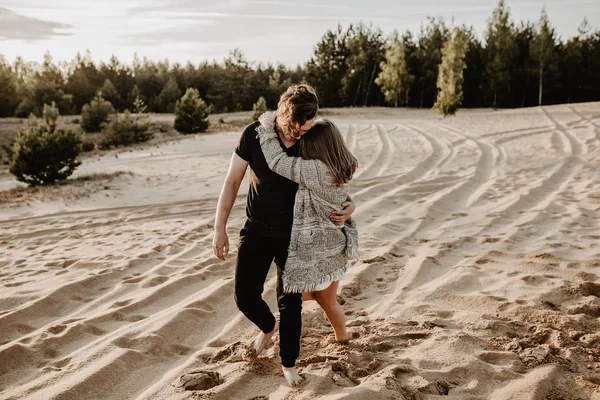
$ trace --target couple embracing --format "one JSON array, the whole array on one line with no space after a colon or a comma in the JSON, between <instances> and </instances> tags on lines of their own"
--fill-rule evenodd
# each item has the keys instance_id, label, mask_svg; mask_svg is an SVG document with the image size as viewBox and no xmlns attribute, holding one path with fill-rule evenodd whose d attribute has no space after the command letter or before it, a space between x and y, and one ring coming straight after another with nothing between
<instances>
[{"instance_id":1,"label":"couple embracing","mask_svg":"<svg viewBox=\"0 0 600 400\"><path fill-rule=\"evenodd\" d=\"M346 329L345 316L336 296L339 280L344 279L348 256L357 258L358 238L355 222L350 216L355 211L355 206L348 194L347 187L357 167L357 160L348 149L337 127L329 120L317 119L318 101L314 90L309 85L293 85L281 96L276 112L267 112L244 130L235 149L217 206L213 252L219 258L223 259L229 248L226 224L240 185L249 166L251 173L246 210L246 220L241 231L235 271L235 301L241 312L261 330L252 346L257 356L266 348L275 332L279 331L281 360L284 377L291 386L303 380L294 367L300 351L301 317L302 301L316 300L323 309L334 330L337 342L345 343L353 337ZM279 324L262 297L265 280L273 260L277 266L277 300L279 312Z\"/></svg>"}]
</instances>

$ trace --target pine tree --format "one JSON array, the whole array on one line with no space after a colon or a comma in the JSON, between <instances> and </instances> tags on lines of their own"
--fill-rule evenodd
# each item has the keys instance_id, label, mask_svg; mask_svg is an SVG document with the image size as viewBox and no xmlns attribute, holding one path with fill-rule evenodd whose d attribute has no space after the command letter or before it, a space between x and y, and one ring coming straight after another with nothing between
<instances>
[{"instance_id":1,"label":"pine tree","mask_svg":"<svg viewBox=\"0 0 600 400\"><path fill-rule=\"evenodd\" d=\"M13 117L19 102L17 83L16 75L13 73L12 69L1 53L0 56L0 117Z\"/></svg>"},{"instance_id":2,"label":"pine tree","mask_svg":"<svg viewBox=\"0 0 600 400\"><path fill-rule=\"evenodd\" d=\"M555 44L555 34L554 29L550 27L548 16L545 7L542 10L540 19L533 39L531 45L530 50L532 58L535 58L538 63L539 69L539 84L538 105L542 106L543 96L544 76L548 75L548 71L553 62L556 61Z\"/></svg>"},{"instance_id":3,"label":"pine tree","mask_svg":"<svg viewBox=\"0 0 600 400\"><path fill-rule=\"evenodd\" d=\"M385 60L380 63L381 71L375 81L376 84L380 86L385 98L386 102L394 105L394 107L398 107L399 102L403 98L407 100L411 82L413 77L408 73L404 45L395 33L391 40L391 43L387 46Z\"/></svg>"},{"instance_id":4,"label":"pine tree","mask_svg":"<svg viewBox=\"0 0 600 400\"><path fill-rule=\"evenodd\" d=\"M376 103L377 98L381 98L381 92L372 89L375 85L375 80L380 71L380 62L383 61L383 52L385 43L381 29L370 26L360 23L356 26L350 25L346 35L346 44L349 55L343 62L347 65L347 70L341 81L341 98L344 106L366 106L370 103Z\"/></svg>"},{"instance_id":5,"label":"pine tree","mask_svg":"<svg viewBox=\"0 0 600 400\"><path fill-rule=\"evenodd\" d=\"M134 115L133 120L133 128L135 136L136 142L143 142L151 139L154 136L150 133L147 132L150 126L148 114L146 113L147 107L146 105L140 97L137 97L134 102L133 107L133 111Z\"/></svg>"},{"instance_id":6,"label":"pine tree","mask_svg":"<svg viewBox=\"0 0 600 400\"><path fill-rule=\"evenodd\" d=\"M77 158L81 150L82 139L80 134L58 127L59 110L53 102L52 106L44 105L43 112L43 119L45 123L40 124L39 120L32 114L30 118L18 135L14 145L13 157L8 170L20 181L33 186L51 184L58 180L67 179L81 163Z\"/></svg>"},{"instance_id":7,"label":"pine tree","mask_svg":"<svg viewBox=\"0 0 600 400\"><path fill-rule=\"evenodd\" d=\"M90 103L83 106L81 117L81 127L87 132L99 132L103 124L107 122L109 115L115 113L115 110L111 103L107 101L103 98L101 93L98 93L94 99Z\"/></svg>"},{"instance_id":8,"label":"pine tree","mask_svg":"<svg viewBox=\"0 0 600 400\"><path fill-rule=\"evenodd\" d=\"M441 51L449 33L448 29L442 19L435 19L429 16L427 25L421 27L421 34L418 43L417 56L420 67L420 73L418 76L419 107L431 107L435 103L437 91L436 86L436 78L438 74L438 69L442 56Z\"/></svg>"},{"instance_id":9,"label":"pine tree","mask_svg":"<svg viewBox=\"0 0 600 400\"><path fill-rule=\"evenodd\" d=\"M208 108L205 102L200 97L198 90L194 88L188 88L186 92L181 99L177 101L175 108L175 119L174 128L179 132L185 134L203 132L209 127L208 114Z\"/></svg>"},{"instance_id":10,"label":"pine tree","mask_svg":"<svg viewBox=\"0 0 600 400\"><path fill-rule=\"evenodd\" d=\"M181 97L182 93L174 77L170 77L163 88L158 97L158 107L161 112L173 113L177 100Z\"/></svg>"},{"instance_id":11,"label":"pine tree","mask_svg":"<svg viewBox=\"0 0 600 400\"><path fill-rule=\"evenodd\" d=\"M348 65L346 61L349 56L349 52L347 44L348 33L343 30L340 24L336 30L328 30L317 45L315 47L314 54L306 65L306 73L308 82L314 87L318 95L320 105L324 107L339 107L343 104L341 98L342 86L341 82L348 70Z\"/></svg>"},{"instance_id":12,"label":"pine tree","mask_svg":"<svg viewBox=\"0 0 600 400\"><path fill-rule=\"evenodd\" d=\"M464 81L463 72L467 66L465 62L466 53L468 49L468 39L464 30L457 28L448 38L442 50L442 61L439 66L439 70L437 82L438 93L437 100L434 106L443 116L454 115L460 105L462 104L463 96L462 86Z\"/></svg>"},{"instance_id":13,"label":"pine tree","mask_svg":"<svg viewBox=\"0 0 600 400\"><path fill-rule=\"evenodd\" d=\"M253 112L252 121L256 121L262 114L268 111L266 102L265 98L261 96L258 100L254 105L253 108Z\"/></svg>"},{"instance_id":14,"label":"pine tree","mask_svg":"<svg viewBox=\"0 0 600 400\"><path fill-rule=\"evenodd\" d=\"M118 104L120 100L119 95L110 79L105 79L105 80L101 90L100 91L102 97L112 104Z\"/></svg>"},{"instance_id":15,"label":"pine tree","mask_svg":"<svg viewBox=\"0 0 600 400\"><path fill-rule=\"evenodd\" d=\"M494 11L491 19L488 24L488 29L486 35L486 66L487 84L493 98L493 106L497 107L499 103L505 106L509 106L507 98L510 94L512 75L517 50L515 42L514 27L510 19L509 9L505 6L504 0L500 0L498 6Z\"/></svg>"}]
</instances>

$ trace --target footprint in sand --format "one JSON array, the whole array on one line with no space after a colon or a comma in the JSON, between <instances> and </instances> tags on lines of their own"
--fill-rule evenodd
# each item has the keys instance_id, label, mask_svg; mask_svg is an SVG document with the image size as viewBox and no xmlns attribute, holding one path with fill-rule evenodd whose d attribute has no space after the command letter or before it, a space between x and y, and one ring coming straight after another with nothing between
<instances>
[{"instance_id":1,"label":"footprint in sand","mask_svg":"<svg viewBox=\"0 0 600 400\"><path fill-rule=\"evenodd\" d=\"M600 284L595 283L591 282L584 282L579 285L578 290L581 294L583 296L591 296L600 297Z\"/></svg>"},{"instance_id":2,"label":"footprint in sand","mask_svg":"<svg viewBox=\"0 0 600 400\"><path fill-rule=\"evenodd\" d=\"M179 378L179 387L183 387L184 389L189 391L202 390L207 390L219 385L224 382L221 378L218 372L208 371L194 371L187 374L183 375Z\"/></svg>"},{"instance_id":3,"label":"footprint in sand","mask_svg":"<svg viewBox=\"0 0 600 400\"><path fill-rule=\"evenodd\" d=\"M67 327L66 325L56 325L47 329L48 332L52 334L56 335L64 331Z\"/></svg>"},{"instance_id":4,"label":"footprint in sand","mask_svg":"<svg viewBox=\"0 0 600 400\"><path fill-rule=\"evenodd\" d=\"M106 331L94 325L85 324L85 331L95 336L101 336L105 334L107 332Z\"/></svg>"},{"instance_id":5,"label":"footprint in sand","mask_svg":"<svg viewBox=\"0 0 600 400\"><path fill-rule=\"evenodd\" d=\"M136 283L137 283L144 279L143 277L127 277L123 278L123 283L129 284Z\"/></svg>"},{"instance_id":6,"label":"footprint in sand","mask_svg":"<svg viewBox=\"0 0 600 400\"><path fill-rule=\"evenodd\" d=\"M600 305L589 303L591 304L584 304L572 307L567 310L568 314L572 315L583 314L591 317L596 318L600 317Z\"/></svg>"},{"instance_id":7,"label":"footprint in sand","mask_svg":"<svg viewBox=\"0 0 600 400\"><path fill-rule=\"evenodd\" d=\"M153 278L149 281L141 285L141 287L145 288L157 286L169 280L170 278L167 276L160 276Z\"/></svg>"},{"instance_id":8,"label":"footprint in sand","mask_svg":"<svg viewBox=\"0 0 600 400\"><path fill-rule=\"evenodd\" d=\"M17 287L27 283L31 282L33 281L21 281L23 282L8 283L3 285L6 287Z\"/></svg>"},{"instance_id":9,"label":"footprint in sand","mask_svg":"<svg viewBox=\"0 0 600 400\"><path fill-rule=\"evenodd\" d=\"M71 360L70 356L66 358L64 358L53 363L52 366L58 369L59 370L68 365Z\"/></svg>"},{"instance_id":10,"label":"footprint in sand","mask_svg":"<svg viewBox=\"0 0 600 400\"><path fill-rule=\"evenodd\" d=\"M126 315L120 312L116 312L111 315L114 320L118 321L137 322L147 318L147 316L141 315Z\"/></svg>"},{"instance_id":11,"label":"footprint in sand","mask_svg":"<svg viewBox=\"0 0 600 400\"><path fill-rule=\"evenodd\" d=\"M132 301L132 299L128 299L126 300L118 301L112 304L111 308L119 308L127 305L131 303Z\"/></svg>"},{"instance_id":12,"label":"footprint in sand","mask_svg":"<svg viewBox=\"0 0 600 400\"><path fill-rule=\"evenodd\" d=\"M528 275L521 278L523 281L530 285L539 285L547 281L547 279L543 277L531 275Z\"/></svg>"}]
</instances>

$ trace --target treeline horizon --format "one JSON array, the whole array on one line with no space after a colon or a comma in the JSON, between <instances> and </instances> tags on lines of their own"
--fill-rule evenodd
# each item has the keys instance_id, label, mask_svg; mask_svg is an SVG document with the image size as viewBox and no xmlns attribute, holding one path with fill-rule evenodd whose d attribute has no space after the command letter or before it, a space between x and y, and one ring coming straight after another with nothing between
<instances>
[{"instance_id":1,"label":"treeline horizon","mask_svg":"<svg viewBox=\"0 0 600 400\"><path fill-rule=\"evenodd\" d=\"M136 52L130 65L122 63L114 56L107 62L94 63L89 50L69 61L55 62L48 51L42 63L27 62L18 56L11 65L0 53L0 117L27 117L31 112L40 116L44 105L55 102L62 115L76 114L99 93L119 111L130 109L139 96L153 113L172 113L176 103L188 88L196 88L213 113L250 110L260 97L265 97L268 108L274 109L281 93L291 84L308 83L316 89L321 107L392 106L431 108L436 101L438 90L436 84L444 45L456 29L461 29L467 37L462 108L513 108L600 100L600 31L592 28L584 17L576 35L565 40L559 38L543 10L539 22L522 21L518 25L511 20L509 8L501 0L489 19L483 41L479 40L473 29L465 26L449 27L443 19L428 18L417 37L407 30L402 35L396 31L387 38L378 27L359 23L327 31L315 46L312 57L303 65L291 68L281 64L262 64L248 61L239 49L235 49L222 62L206 61L196 64L140 59ZM383 79L378 79L384 66L389 75L390 64L402 69L394 80L398 94L393 102L383 94Z\"/></svg>"}]
</instances>

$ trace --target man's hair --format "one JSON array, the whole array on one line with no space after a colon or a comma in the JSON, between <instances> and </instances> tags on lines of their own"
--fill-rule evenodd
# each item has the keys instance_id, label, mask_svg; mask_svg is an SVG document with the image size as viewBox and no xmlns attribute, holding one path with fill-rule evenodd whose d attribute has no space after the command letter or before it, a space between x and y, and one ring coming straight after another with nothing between
<instances>
[{"instance_id":1,"label":"man's hair","mask_svg":"<svg viewBox=\"0 0 600 400\"><path fill-rule=\"evenodd\" d=\"M350 181L354 173L358 167L358 161L352 154L346 145L342 136L337 126L330 121L325 119L321 119L314 123L310 130L305 134L300 142L300 149L302 157L306 159L316 159L322 161L329 169L336 185L340 186Z\"/></svg>"},{"instance_id":2,"label":"man's hair","mask_svg":"<svg viewBox=\"0 0 600 400\"><path fill-rule=\"evenodd\" d=\"M315 118L318 110L318 99L314 89L310 86L306 84L292 85L281 95L278 105L277 113L279 126L283 129L283 133L298 139L300 136L300 127L304 125L307 121Z\"/></svg>"}]
</instances>

